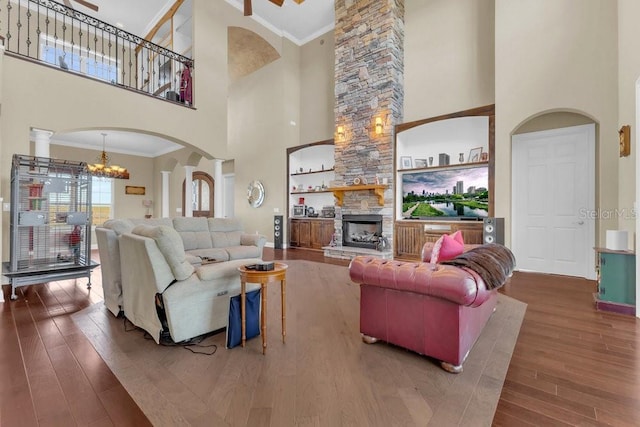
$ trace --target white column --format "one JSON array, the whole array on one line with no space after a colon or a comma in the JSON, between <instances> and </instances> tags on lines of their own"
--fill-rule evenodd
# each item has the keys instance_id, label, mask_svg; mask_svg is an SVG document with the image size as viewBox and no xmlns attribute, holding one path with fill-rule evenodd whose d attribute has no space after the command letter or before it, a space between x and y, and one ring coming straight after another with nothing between
<instances>
[{"instance_id":1,"label":"white column","mask_svg":"<svg viewBox=\"0 0 640 427\"><path fill-rule=\"evenodd\" d=\"M223 159L214 159L214 217L218 218L223 217L224 209L223 210L224 192L224 187L222 175L222 167Z\"/></svg>"},{"instance_id":2,"label":"white column","mask_svg":"<svg viewBox=\"0 0 640 427\"><path fill-rule=\"evenodd\" d=\"M161 171L162 177L162 185L161 192L162 190L161 203L161 217L164 218L170 217L169 208L169 176L172 171Z\"/></svg>"},{"instance_id":3,"label":"white column","mask_svg":"<svg viewBox=\"0 0 640 427\"><path fill-rule=\"evenodd\" d=\"M35 128L31 128L31 132L35 145L34 156L39 157L43 157L50 158L50 139L54 132Z\"/></svg>"},{"instance_id":4,"label":"white column","mask_svg":"<svg viewBox=\"0 0 640 427\"><path fill-rule=\"evenodd\" d=\"M193 217L193 184L193 173L195 166L186 165L184 166L185 172L185 191L184 195L185 201L185 210L183 213L184 217Z\"/></svg>"}]
</instances>

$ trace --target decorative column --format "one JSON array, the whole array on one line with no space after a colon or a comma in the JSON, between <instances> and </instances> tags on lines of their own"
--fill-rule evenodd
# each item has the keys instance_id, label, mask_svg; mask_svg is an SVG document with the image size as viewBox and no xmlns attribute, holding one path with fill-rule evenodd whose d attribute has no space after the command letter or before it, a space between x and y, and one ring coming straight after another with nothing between
<instances>
[{"instance_id":1,"label":"decorative column","mask_svg":"<svg viewBox=\"0 0 640 427\"><path fill-rule=\"evenodd\" d=\"M335 127L335 181L338 186L350 185L358 178L371 184L386 181L390 186L384 190L384 203L381 207L372 191L345 191L342 209L336 209L336 236L341 242L342 214L379 214L383 216L383 235L393 242L393 205L394 201L393 134L394 126L402 122L404 89L403 84L404 62L403 46L404 42L404 0L335 0Z\"/></svg>"},{"instance_id":2,"label":"decorative column","mask_svg":"<svg viewBox=\"0 0 640 427\"><path fill-rule=\"evenodd\" d=\"M161 187L162 194L161 198L162 202L161 207L161 218L165 218L170 217L169 208L169 176L172 171L161 171L162 179L162 189Z\"/></svg>"},{"instance_id":3,"label":"decorative column","mask_svg":"<svg viewBox=\"0 0 640 427\"><path fill-rule=\"evenodd\" d=\"M222 167L223 159L214 159L214 166L213 170L214 174L214 217L219 218L223 216L224 209L223 208L223 195L224 190L222 174Z\"/></svg>"},{"instance_id":4,"label":"decorative column","mask_svg":"<svg viewBox=\"0 0 640 427\"><path fill-rule=\"evenodd\" d=\"M183 214L184 217L193 217L193 173L195 166L186 165L184 166L185 172L185 190L184 194L185 206L185 210Z\"/></svg>"},{"instance_id":5,"label":"decorative column","mask_svg":"<svg viewBox=\"0 0 640 427\"><path fill-rule=\"evenodd\" d=\"M53 134L51 131L34 128L31 128L31 131L34 142L34 156L41 157L50 158L50 139Z\"/></svg>"}]
</instances>

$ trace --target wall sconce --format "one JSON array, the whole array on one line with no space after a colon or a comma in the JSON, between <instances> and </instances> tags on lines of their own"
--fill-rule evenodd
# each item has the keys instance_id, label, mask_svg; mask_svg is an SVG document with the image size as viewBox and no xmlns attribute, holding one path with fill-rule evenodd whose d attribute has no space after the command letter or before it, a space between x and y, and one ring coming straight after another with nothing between
<instances>
[{"instance_id":1,"label":"wall sconce","mask_svg":"<svg viewBox=\"0 0 640 427\"><path fill-rule=\"evenodd\" d=\"M345 133L344 126L341 125L337 127L337 135L340 140L344 140L345 136Z\"/></svg>"},{"instance_id":2,"label":"wall sconce","mask_svg":"<svg viewBox=\"0 0 640 427\"><path fill-rule=\"evenodd\" d=\"M375 133L378 135L382 134L383 130L383 126L382 119L381 117L376 117L375 120Z\"/></svg>"},{"instance_id":3,"label":"wall sconce","mask_svg":"<svg viewBox=\"0 0 640 427\"><path fill-rule=\"evenodd\" d=\"M620 128L619 133L620 157L625 157L630 155L630 125L625 125Z\"/></svg>"}]
</instances>

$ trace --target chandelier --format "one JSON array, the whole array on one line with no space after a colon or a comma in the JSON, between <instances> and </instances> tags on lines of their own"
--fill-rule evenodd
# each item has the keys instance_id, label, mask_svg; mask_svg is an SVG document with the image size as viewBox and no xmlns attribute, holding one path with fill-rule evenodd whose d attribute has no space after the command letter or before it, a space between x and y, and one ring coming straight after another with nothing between
<instances>
[{"instance_id":1,"label":"chandelier","mask_svg":"<svg viewBox=\"0 0 640 427\"><path fill-rule=\"evenodd\" d=\"M109 165L109 157L106 153L105 146L106 133L101 133L103 140L103 149L101 155L97 159L98 162L93 164L87 164L88 171L93 176L110 178L129 179L129 173L126 168L121 167L117 165Z\"/></svg>"}]
</instances>

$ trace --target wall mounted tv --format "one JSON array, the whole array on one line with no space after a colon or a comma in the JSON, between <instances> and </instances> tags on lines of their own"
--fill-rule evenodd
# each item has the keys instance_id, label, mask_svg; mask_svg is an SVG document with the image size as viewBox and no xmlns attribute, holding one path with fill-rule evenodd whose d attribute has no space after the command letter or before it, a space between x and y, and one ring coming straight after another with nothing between
<instances>
[{"instance_id":1,"label":"wall mounted tv","mask_svg":"<svg viewBox=\"0 0 640 427\"><path fill-rule=\"evenodd\" d=\"M402 211L402 217L406 219L475 219L480 220L489 215L489 174L487 165L481 165L467 166L462 165L402 174L402 194L403 198Z\"/></svg>"}]
</instances>

